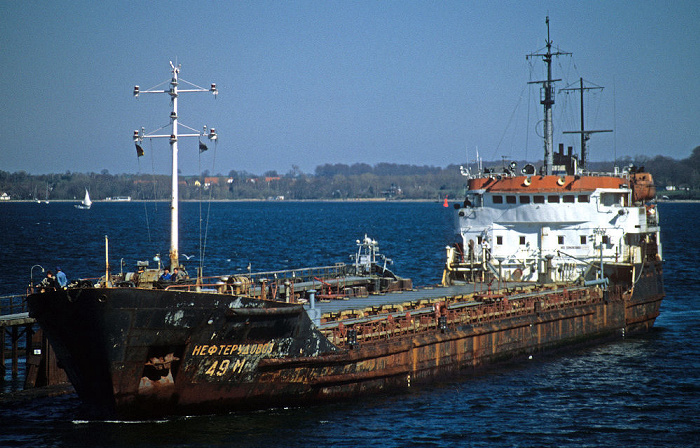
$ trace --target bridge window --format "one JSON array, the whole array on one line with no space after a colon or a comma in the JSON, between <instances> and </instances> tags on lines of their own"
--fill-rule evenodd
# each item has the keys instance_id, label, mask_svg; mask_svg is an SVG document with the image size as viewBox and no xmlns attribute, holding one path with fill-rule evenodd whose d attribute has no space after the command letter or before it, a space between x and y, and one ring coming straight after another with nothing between
<instances>
[{"instance_id":1,"label":"bridge window","mask_svg":"<svg viewBox=\"0 0 700 448\"><path fill-rule=\"evenodd\" d=\"M533 198L533 202L536 203L542 204L545 203L545 199L544 196L539 195L535 195Z\"/></svg>"},{"instance_id":2,"label":"bridge window","mask_svg":"<svg viewBox=\"0 0 700 448\"><path fill-rule=\"evenodd\" d=\"M574 203L575 201L575 196L573 195L564 195L562 199L563 202L566 203Z\"/></svg>"},{"instance_id":3,"label":"bridge window","mask_svg":"<svg viewBox=\"0 0 700 448\"><path fill-rule=\"evenodd\" d=\"M586 235L582 235L581 234L580 239L581 244L585 245L587 240L587 239Z\"/></svg>"},{"instance_id":4,"label":"bridge window","mask_svg":"<svg viewBox=\"0 0 700 448\"><path fill-rule=\"evenodd\" d=\"M601 193L601 201L602 205L607 206L622 205L622 194L618 193Z\"/></svg>"},{"instance_id":5,"label":"bridge window","mask_svg":"<svg viewBox=\"0 0 700 448\"><path fill-rule=\"evenodd\" d=\"M502 245L503 243L503 237L501 236L496 236L496 244L498 245Z\"/></svg>"},{"instance_id":6,"label":"bridge window","mask_svg":"<svg viewBox=\"0 0 700 448\"><path fill-rule=\"evenodd\" d=\"M520 236L519 239L519 243L520 245L524 245L526 244L526 240L525 236Z\"/></svg>"},{"instance_id":7,"label":"bridge window","mask_svg":"<svg viewBox=\"0 0 700 448\"><path fill-rule=\"evenodd\" d=\"M590 198L589 195L579 195L578 198L578 202L590 202Z\"/></svg>"},{"instance_id":8,"label":"bridge window","mask_svg":"<svg viewBox=\"0 0 700 448\"><path fill-rule=\"evenodd\" d=\"M512 195L507 195L506 198L506 202L509 204L515 204L516 202L516 196Z\"/></svg>"},{"instance_id":9,"label":"bridge window","mask_svg":"<svg viewBox=\"0 0 700 448\"><path fill-rule=\"evenodd\" d=\"M602 244L606 244L606 245L610 244L610 240L608 235L603 235L602 238Z\"/></svg>"},{"instance_id":10,"label":"bridge window","mask_svg":"<svg viewBox=\"0 0 700 448\"><path fill-rule=\"evenodd\" d=\"M530 196L526 195L522 195L519 197L521 205L522 204L529 204L530 202Z\"/></svg>"},{"instance_id":11,"label":"bridge window","mask_svg":"<svg viewBox=\"0 0 700 448\"><path fill-rule=\"evenodd\" d=\"M503 202L503 197L499 195L494 195L492 198L492 202L495 204L502 204Z\"/></svg>"},{"instance_id":12,"label":"bridge window","mask_svg":"<svg viewBox=\"0 0 700 448\"><path fill-rule=\"evenodd\" d=\"M559 235L558 238L558 244L560 245L564 245L564 237L563 235Z\"/></svg>"},{"instance_id":13,"label":"bridge window","mask_svg":"<svg viewBox=\"0 0 700 448\"><path fill-rule=\"evenodd\" d=\"M547 197L547 199L549 203L559 203L560 199L561 198L557 195L551 195Z\"/></svg>"}]
</instances>

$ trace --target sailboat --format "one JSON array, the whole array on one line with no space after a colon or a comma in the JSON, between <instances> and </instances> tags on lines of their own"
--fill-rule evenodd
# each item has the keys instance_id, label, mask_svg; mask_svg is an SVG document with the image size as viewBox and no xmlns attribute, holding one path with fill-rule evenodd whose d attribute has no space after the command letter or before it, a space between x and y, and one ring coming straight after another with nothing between
<instances>
[{"instance_id":1,"label":"sailboat","mask_svg":"<svg viewBox=\"0 0 700 448\"><path fill-rule=\"evenodd\" d=\"M49 186L47 182L46 189L46 199L44 200L39 199L37 195L37 190L35 186L34 195L34 201L38 204L48 204L49 202L48 198L49 194Z\"/></svg>"},{"instance_id":2,"label":"sailboat","mask_svg":"<svg viewBox=\"0 0 700 448\"><path fill-rule=\"evenodd\" d=\"M92 204L92 202L90 198L89 193L87 189L85 189L85 196L83 200L80 204L75 205L76 208L81 209L90 209Z\"/></svg>"},{"instance_id":3,"label":"sailboat","mask_svg":"<svg viewBox=\"0 0 700 448\"><path fill-rule=\"evenodd\" d=\"M46 199L43 201L38 201L39 203L48 204L49 204L49 185L47 181L46 190Z\"/></svg>"}]
</instances>

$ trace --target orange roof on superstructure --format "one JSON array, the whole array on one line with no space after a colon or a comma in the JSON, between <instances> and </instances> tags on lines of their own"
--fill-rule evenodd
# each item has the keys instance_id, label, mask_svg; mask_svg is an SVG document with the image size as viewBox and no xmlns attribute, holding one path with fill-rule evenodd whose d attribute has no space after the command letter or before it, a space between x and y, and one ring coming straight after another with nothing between
<instances>
[{"instance_id":1,"label":"orange roof on superstructure","mask_svg":"<svg viewBox=\"0 0 700 448\"><path fill-rule=\"evenodd\" d=\"M470 179L468 184L470 190L484 189L491 192L534 193L579 192L591 192L599 188L617 189L628 182L624 178L608 176L544 176L528 176L504 177L489 177Z\"/></svg>"}]
</instances>

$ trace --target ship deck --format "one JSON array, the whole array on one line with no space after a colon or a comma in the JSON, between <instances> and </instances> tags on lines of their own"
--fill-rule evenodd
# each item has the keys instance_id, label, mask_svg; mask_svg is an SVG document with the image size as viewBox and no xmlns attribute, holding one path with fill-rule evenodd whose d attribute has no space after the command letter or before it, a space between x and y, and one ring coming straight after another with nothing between
<instances>
[{"instance_id":1,"label":"ship deck","mask_svg":"<svg viewBox=\"0 0 700 448\"><path fill-rule=\"evenodd\" d=\"M433 301L437 299L474 294L488 294L488 284L466 284L461 285L427 287L405 291L399 291L380 294L373 294L367 297L356 297L319 301L315 301L315 309L319 311L321 315L339 315L348 312L364 310L369 308L376 311L387 307L410 303L415 305L422 301ZM526 283L509 282L500 286L511 289L520 286L528 285ZM332 320L321 325L322 329L337 325L338 321ZM360 319L349 319L343 321L349 323L361 320L366 320L371 317ZM308 312L312 305L308 303L303 306ZM466 303L475 305L479 303L475 301Z\"/></svg>"}]
</instances>

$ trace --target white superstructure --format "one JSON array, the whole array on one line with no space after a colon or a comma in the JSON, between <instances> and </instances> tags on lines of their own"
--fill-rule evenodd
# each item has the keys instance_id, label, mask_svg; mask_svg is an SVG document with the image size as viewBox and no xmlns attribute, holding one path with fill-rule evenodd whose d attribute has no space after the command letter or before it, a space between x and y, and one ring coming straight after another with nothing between
<instances>
[{"instance_id":1,"label":"white superstructure","mask_svg":"<svg viewBox=\"0 0 700 448\"><path fill-rule=\"evenodd\" d=\"M553 57L571 53L552 50L548 17L546 51L529 54L528 58L541 57L547 67L547 79L533 82L542 84L541 103L544 107L544 161L538 175L534 165L527 164L519 173L514 162L499 173L486 170L474 175L462 168L462 174L468 178L468 189L463 205L457 204L456 228L461 241L453 247L448 247L447 262L443 278L444 285L462 281L479 281L496 279L504 281L570 282L575 281L607 283L607 276L634 285L637 272L649 258L661 258L657 210L649 201L655 198L655 189L651 175L631 166L620 173L592 173L586 170L585 143L591 134L610 130L588 130L583 127L583 92L588 89L580 78L578 88L566 88L581 91L581 130L568 132L581 134L581 156L573 155L571 146L566 155L562 144L557 154L552 151L552 107L554 103L554 91L551 65Z\"/></svg>"},{"instance_id":2,"label":"white superstructure","mask_svg":"<svg viewBox=\"0 0 700 448\"><path fill-rule=\"evenodd\" d=\"M588 175L542 176L488 175L469 179L469 188L463 205L457 205L456 227L461 238L461 243L448 249L448 263L454 271L453 279L467 276L470 281L481 272L489 271L499 279L509 281L574 281L578 279L591 280L600 277L601 264L641 264L645 255L644 245L654 244L660 253L658 218L656 208L643 202L653 197L653 181L648 173L626 172L619 175L592 176Z\"/></svg>"}]
</instances>

